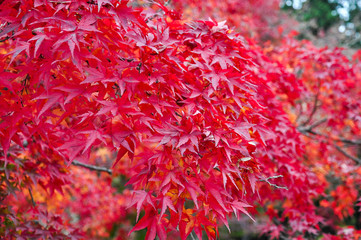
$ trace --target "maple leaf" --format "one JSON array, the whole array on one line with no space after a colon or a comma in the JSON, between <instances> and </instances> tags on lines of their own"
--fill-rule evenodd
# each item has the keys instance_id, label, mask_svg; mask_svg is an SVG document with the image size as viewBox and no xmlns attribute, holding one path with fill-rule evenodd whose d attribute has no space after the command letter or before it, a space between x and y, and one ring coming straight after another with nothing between
<instances>
[{"instance_id":1,"label":"maple leaf","mask_svg":"<svg viewBox=\"0 0 361 240\"><path fill-rule=\"evenodd\" d=\"M8 53L8 55L12 55L9 65L11 65L11 64L18 55L25 50L28 55L30 55L30 44L26 42L23 43Z\"/></svg>"},{"instance_id":2,"label":"maple leaf","mask_svg":"<svg viewBox=\"0 0 361 240\"><path fill-rule=\"evenodd\" d=\"M97 139L98 139L104 143L105 144L106 144L105 140L102 135L98 130L92 130L88 131L82 131L77 134L87 135L87 140L84 145L84 149L83 149L82 153L86 152L94 143Z\"/></svg>"},{"instance_id":3,"label":"maple leaf","mask_svg":"<svg viewBox=\"0 0 361 240\"><path fill-rule=\"evenodd\" d=\"M171 199L169 197L165 196L162 200L162 206L161 211L159 217L158 223L159 223L167 207L175 212L177 212L176 209L175 209Z\"/></svg>"},{"instance_id":4,"label":"maple leaf","mask_svg":"<svg viewBox=\"0 0 361 240\"><path fill-rule=\"evenodd\" d=\"M130 202L128 207L130 207L136 204L137 214L136 222L137 221L138 221L141 208L143 205L143 204L145 201L151 205L152 205L154 209L155 207L153 203L153 202L149 193L145 191L143 191L137 190L139 191L134 191L133 196L133 198L131 202Z\"/></svg>"},{"instance_id":5,"label":"maple leaf","mask_svg":"<svg viewBox=\"0 0 361 240\"><path fill-rule=\"evenodd\" d=\"M37 119L39 120L43 113L48 110L56 104L57 104L59 100L62 96L61 94L53 94L49 96L50 95L45 95L45 94L35 98L34 100L47 99L47 100L43 106L42 108L37 115Z\"/></svg>"}]
</instances>

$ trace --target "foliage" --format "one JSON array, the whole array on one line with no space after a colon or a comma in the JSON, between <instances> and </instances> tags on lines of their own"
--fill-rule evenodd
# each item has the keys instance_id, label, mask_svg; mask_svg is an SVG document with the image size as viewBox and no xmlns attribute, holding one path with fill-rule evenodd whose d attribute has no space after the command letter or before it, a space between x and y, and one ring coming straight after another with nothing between
<instances>
[{"instance_id":1,"label":"foliage","mask_svg":"<svg viewBox=\"0 0 361 240\"><path fill-rule=\"evenodd\" d=\"M270 33L284 15L278 13L278 1L241 1L245 8L238 8L235 1L208 1L202 5L193 1L174 1L170 7L158 2L137 8L126 1L109 0L84 1L11 0L0 2L0 62L1 66L0 79L0 150L1 176L0 235L8 239L34 238L51 239L113 238L126 239L138 237L133 233L146 228L145 239L186 239L190 237L217 239L220 224L227 225L231 217L243 218L268 217L264 224L258 224L261 231L271 238L322 239L346 239L360 236L358 206L360 179L359 139L360 123L359 111L361 102L360 55L349 61L339 50L319 49L306 41L301 42L283 34L281 25L276 33ZM205 18L212 7L214 20L197 20L190 17ZM227 17L240 34L218 19ZM171 8L185 10L185 18ZM262 4L269 7L247 12ZM266 14L271 15L273 20L269 23Z\"/></svg>"},{"instance_id":2,"label":"foliage","mask_svg":"<svg viewBox=\"0 0 361 240\"><path fill-rule=\"evenodd\" d=\"M309 0L307 3L303 4L301 9L305 9L301 17L300 15L302 21L311 21L313 18L316 21L318 28L314 30L315 35L320 30L326 30L336 23L341 20L340 16L336 9L342 7L341 3L333 1L315 0ZM294 9L291 4L293 1L285 2L284 9L288 9L292 10Z\"/></svg>"},{"instance_id":3,"label":"foliage","mask_svg":"<svg viewBox=\"0 0 361 240\"><path fill-rule=\"evenodd\" d=\"M280 0L274 0L264 1L260 0L246 1L240 1L228 0L224 1L208 0L202 0L198 1L194 0L183 1L175 0L171 2L172 7L179 12L184 12L184 17L194 19L206 19L210 17L214 19L222 20L227 19L227 23L231 26L237 26L237 30L242 36L251 38L260 42L264 42L271 39L273 40L280 37L282 30L277 28L284 14L279 11Z\"/></svg>"},{"instance_id":4,"label":"foliage","mask_svg":"<svg viewBox=\"0 0 361 240\"><path fill-rule=\"evenodd\" d=\"M338 44L342 44L348 47L356 48L360 48L361 44L360 41L360 37L361 24L360 26L361 8L360 1L356 0L307 0L303 1L295 0L286 0L282 2L282 8L288 12L291 12L300 22L305 22L310 32L315 36L319 37L325 35L338 33ZM307 38L307 32L301 32L303 38ZM332 28L338 29L329 33Z\"/></svg>"}]
</instances>

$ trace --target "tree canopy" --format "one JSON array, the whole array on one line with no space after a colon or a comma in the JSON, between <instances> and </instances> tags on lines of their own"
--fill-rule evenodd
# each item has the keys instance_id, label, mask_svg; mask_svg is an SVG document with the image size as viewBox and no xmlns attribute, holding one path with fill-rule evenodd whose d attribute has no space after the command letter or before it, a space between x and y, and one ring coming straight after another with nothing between
<instances>
[{"instance_id":1,"label":"tree canopy","mask_svg":"<svg viewBox=\"0 0 361 240\"><path fill-rule=\"evenodd\" d=\"M189 0L165 2L161 1L87 0L2 0L0 6L0 235L4 239L201 239L217 239L222 226L234 231L229 225L234 219L254 221L256 236L263 235L267 239L356 239L361 237L360 201L361 167L360 111L361 101L361 55L359 51L350 59L344 56L341 49L317 48L310 41L296 39L297 33L291 30L294 22L280 10L280 1Z\"/></svg>"}]
</instances>

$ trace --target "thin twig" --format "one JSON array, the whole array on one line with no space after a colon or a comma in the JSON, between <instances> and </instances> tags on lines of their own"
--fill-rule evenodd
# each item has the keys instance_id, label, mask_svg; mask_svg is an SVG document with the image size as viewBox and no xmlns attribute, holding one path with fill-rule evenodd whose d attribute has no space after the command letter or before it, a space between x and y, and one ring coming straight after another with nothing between
<instances>
[{"instance_id":1,"label":"thin twig","mask_svg":"<svg viewBox=\"0 0 361 240\"><path fill-rule=\"evenodd\" d=\"M361 159L358 158L351 155L344 150L342 148L335 144L336 145L334 145L337 150L345 156L351 159L356 162L356 163L361 164Z\"/></svg>"},{"instance_id":2,"label":"thin twig","mask_svg":"<svg viewBox=\"0 0 361 240\"><path fill-rule=\"evenodd\" d=\"M346 139L342 137L338 137L340 138L336 141L344 142L342 143L356 145L361 145L361 141L359 140L354 140Z\"/></svg>"},{"instance_id":3,"label":"thin twig","mask_svg":"<svg viewBox=\"0 0 361 240\"><path fill-rule=\"evenodd\" d=\"M72 164L76 166L80 166L85 168L89 168L87 169L103 172L107 172L108 174L112 174L112 170L104 167L101 167L88 164L82 163L76 160L75 160L71 162L73 163Z\"/></svg>"},{"instance_id":4,"label":"thin twig","mask_svg":"<svg viewBox=\"0 0 361 240\"><path fill-rule=\"evenodd\" d=\"M311 122L312 119L318 108L318 105L320 90L321 81L318 77L318 84L317 88L318 86L317 92L315 96L312 112L311 113L307 120L303 123L300 125L304 126Z\"/></svg>"},{"instance_id":5,"label":"thin twig","mask_svg":"<svg viewBox=\"0 0 361 240\"><path fill-rule=\"evenodd\" d=\"M295 122L299 122L298 121L302 115L303 113L303 109L302 104L303 103L299 104L300 108L300 110L298 114L297 115Z\"/></svg>"},{"instance_id":6,"label":"thin twig","mask_svg":"<svg viewBox=\"0 0 361 240\"><path fill-rule=\"evenodd\" d=\"M33 197L32 192L29 186L28 190L31 198L32 204L35 208L36 204Z\"/></svg>"},{"instance_id":7,"label":"thin twig","mask_svg":"<svg viewBox=\"0 0 361 240\"><path fill-rule=\"evenodd\" d=\"M273 176L263 179L259 179L259 181L262 181L267 183L271 186L279 189L283 189L288 190L288 188L287 187L279 186L275 184L269 182L269 179L274 179L283 177L283 175L276 175L278 176Z\"/></svg>"},{"instance_id":8,"label":"thin twig","mask_svg":"<svg viewBox=\"0 0 361 240\"><path fill-rule=\"evenodd\" d=\"M303 131L312 133L314 128L318 127L320 125L328 120L327 118L324 118L316 122L311 125L306 127L307 126L300 125L302 126L297 127L297 129L301 132Z\"/></svg>"},{"instance_id":9,"label":"thin twig","mask_svg":"<svg viewBox=\"0 0 361 240\"><path fill-rule=\"evenodd\" d=\"M348 139L341 137L336 138L317 132L314 130L312 129L314 128L326 121L327 121L327 119L323 119L315 123L310 126L306 127L302 127L302 126L297 127L297 130L304 135L310 137L309 133L310 134L320 136L333 141L337 142L341 142L346 144L357 145L361 145L361 140L354 140Z\"/></svg>"},{"instance_id":10,"label":"thin twig","mask_svg":"<svg viewBox=\"0 0 361 240\"><path fill-rule=\"evenodd\" d=\"M346 139L341 137L337 138L333 138L327 135L316 132L310 127L304 128L306 127L298 127L297 129L304 135L310 138L314 138L312 135L324 137L325 139L320 141L328 142L326 141L341 142L345 144L356 145L361 145L361 141ZM354 161L358 164L361 164L361 159L358 158L351 155L344 150L339 146L337 144L333 144L336 149L345 156L350 159Z\"/></svg>"},{"instance_id":11,"label":"thin twig","mask_svg":"<svg viewBox=\"0 0 361 240\"><path fill-rule=\"evenodd\" d=\"M309 126L310 129L312 129L319 126L320 125L328 120L327 118L324 118L316 122Z\"/></svg>"},{"instance_id":12,"label":"thin twig","mask_svg":"<svg viewBox=\"0 0 361 240\"><path fill-rule=\"evenodd\" d=\"M281 178L284 176L282 175L279 175L275 176L267 177L266 180L273 179ZM260 179L260 181L261 181L261 180Z\"/></svg>"}]
</instances>

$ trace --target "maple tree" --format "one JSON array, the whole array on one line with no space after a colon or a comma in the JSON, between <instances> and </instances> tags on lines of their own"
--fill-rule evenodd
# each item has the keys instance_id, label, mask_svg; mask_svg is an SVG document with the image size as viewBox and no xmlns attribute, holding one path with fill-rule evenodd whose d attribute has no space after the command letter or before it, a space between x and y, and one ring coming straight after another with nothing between
<instances>
[{"instance_id":1,"label":"maple tree","mask_svg":"<svg viewBox=\"0 0 361 240\"><path fill-rule=\"evenodd\" d=\"M174 1L170 7L158 2L139 8L126 1L110 0L88 1L8 0L0 1L0 167L1 174L0 235L10 239L40 238L45 239L61 239L106 238L129 239L139 230L146 229L145 239L185 239L189 236L216 240L220 224L228 225L228 219L233 216L253 219L261 214L270 219L260 226L262 232L271 238L290 237L309 240L321 236L325 239L346 239L360 236L358 206L361 167L358 155L360 141L357 136L360 132L360 53L350 61L338 50L318 49L309 42L295 40L292 35L286 36L280 26L276 34L272 29L278 20L278 1L242 1L245 8L237 8L235 1L206 1L210 4L198 4L194 1ZM215 20L197 20L190 17L203 18L212 6ZM275 20L270 24L262 11L267 11ZM269 7L250 12L258 3ZM173 9L184 9L185 17ZM226 17L230 18L228 22L219 20ZM229 23L237 29L228 28Z\"/></svg>"}]
</instances>

